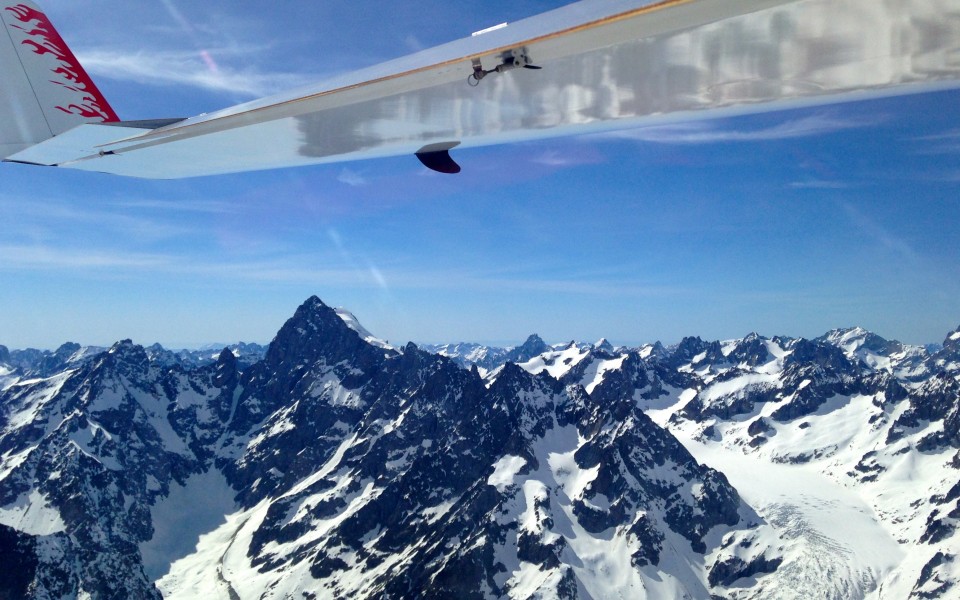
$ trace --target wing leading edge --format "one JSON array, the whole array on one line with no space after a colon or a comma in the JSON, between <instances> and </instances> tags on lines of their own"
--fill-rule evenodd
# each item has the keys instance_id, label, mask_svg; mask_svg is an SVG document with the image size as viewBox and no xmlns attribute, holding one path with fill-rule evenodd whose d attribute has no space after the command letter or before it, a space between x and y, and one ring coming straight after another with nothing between
<instances>
[{"instance_id":1,"label":"wing leading edge","mask_svg":"<svg viewBox=\"0 0 960 600\"><path fill-rule=\"evenodd\" d=\"M960 6L953 0L681 0L585 0L507 26L290 92L186 120L130 123L116 122L114 113L88 115L65 130L35 133L28 139L0 139L7 160L151 178L175 178L413 154L428 166L448 173L460 170L447 153L451 147L472 147L662 123L960 86ZM13 47L17 48L16 22L3 18ZM34 87L46 85L36 71L25 76ZM86 92L97 105L109 106L101 95ZM0 63L5 72L17 66L8 58ZM13 14L18 4L2 5L2 12ZM0 42L0 58L11 51ZM30 124L35 116L19 119Z\"/></svg>"}]
</instances>

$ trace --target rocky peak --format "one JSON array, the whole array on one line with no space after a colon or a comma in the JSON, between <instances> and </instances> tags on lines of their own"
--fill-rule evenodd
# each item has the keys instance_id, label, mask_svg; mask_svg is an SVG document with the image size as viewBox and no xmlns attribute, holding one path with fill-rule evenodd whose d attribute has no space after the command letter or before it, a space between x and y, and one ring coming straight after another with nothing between
<instances>
[{"instance_id":1,"label":"rocky peak","mask_svg":"<svg viewBox=\"0 0 960 600\"><path fill-rule=\"evenodd\" d=\"M44 352L42 358L36 361L35 365L29 370L38 375L44 377L51 375L63 369L81 350L80 344L68 342L59 347L54 353Z\"/></svg>"},{"instance_id":2,"label":"rocky peak","mask_svg":"<svg viewBox=\"0 0 960 600\"><path fill-rule=\"evenodd\" d=\"M81 345L74 342L66 342L59 347L54 353L54 356L60 357L65 361L67 360L81 349Z\"/></svg>"},{"instance_id":3,"label":"rocky peak","mask_svg":"<svg viewBox=\"0 0 960 600\"><path fill-rule=\"evenodd\" d=\"M519 391L525 389L529 390L542 385L536 381L543 382L549 387L556 391L560 390L563 386L558 380L549 375L548 371L542 371L535 375L527 371L515 363L509 362L504 364L492 386L491 389Z\"/></svg>"},{"instance_id":4,"label":"rocky peak","mask_svg":"<svg viewBox=\"0 0 960 600\"><path fill-rule=\"evenodd\" d=\"M960 353L960 326L956 329L947 335L942 345L942 349Z\"/></svg>"},{"instance_id":5,"label":"rocky peak","mask_svg":"<svg viewBox=\"0 0 960 600\"><path fill-rule=\"evenodd\" d=\"M647 363L635 352L631 352L624 355L619 367L604 374L603 379L592 388L590 395L602 405L611 407L626 398L631 403L635 403L635 391L645 398L657 398L661 392L661 384L659 379L653 371L648 369ZM574 383L570 379L563 378L566 383Z\"/></svg>"},{"instance_id":6,"label":"rocky peak","mask_svg":"<svg viewBox=\"0 0 960 600\"><path fill-rule=\"evenodd\" d=\"M337 314L336 310L326 305L316 296L312 296L298 307L293 316L284 325L280 332L293 328L306 332L315 331L338 331L345 328L350 329Z\"/></svg>"},{"instance_id":7,"label":"rocky peak","mask_svg":"<svg viewBox=\"0 0 960 600\"><path fill-rule=\"evenodd\" d=\"M432 364L440 360L440 356L422 350L412 342L408 342L400 356L395 359L399 361L401 371L409 372L421 370L428 368Z\"/></svg>"},{"instance_id":8,"label":"rocky peak","mask_svg":"<svg viewBox=\"0 0 960 600\"><path fill-rule=\"evenodd\" d=\"M225 347L218 356L216 364L220 368L226 366L230 366L235 367L237 363L236 355L234 353L231 349Z\"/></svg>"},{"instance_id":9,"label":"rocky peak","mask_svg":"<svg viewBox=\"0 0 960 600\"><path fill-rule=\"evenodd\" d=\"M522 345L511 350L506 356L506 360L510 362L525 362L538 355L549 350L551 348L535 333L528 337Z\"/></svg>"},{"instance_id":10,"label":"rocky peak","mask_svg":"<svg viewBox=\"0 0 960 600\"><path fill-rule=\"evenodd\" d=\"M771 342L775 344L781 348L785 350L791 349L797 339L787 336L782 336L776 335L771 338Z\"/></svg>"},{"instance_id":11,"label":"rocky peak","mask_svg":"<svg viewBox=\"0 0 960 600\"><path fill-rule=\"evenodd\" d=\"M10 359L10 354L8 349L6 346L0 345L0 363L9 363Z\"/></svg>"},{"instance_id":12,"label":"rocky peak","mask_svg":"<svg viewBox=\"0 0 960 600\"><path fill-rule=\"evenodd\" d=\"M159 343L155 343L150 346L146 347L145 350L152 363L167 368L177 366L184 367L184 362L179 355L173 352L164 348Z\"/></svg>"},{"instance_id":13,"label":"rocky peak","mask_svg":"<svg viewBox=\"0 0 960 600\"><path fill-rule=\"evenodd\" d=\"M16 349L9 352L9 364L14 367L26 371L34 369L49 351L43 351L33 348Z\"/></svg>"},{"instance_id":14,"label":"rocky peak","mask_svg":"<svg viewBox=\"0 0 960 600\"><path fill-rule=\"evenodd\" d=\"M593 349L609 353L614 353L614 347L606 338L602 338L593 344Z\"/></svg>"},{"instance_id":15,"label":"rocky peak","mask_svg":"<svg viewBox=\"0 0 960 600\"><path fill-rule=\"evenodd\" d=\"M903 347L901 343L895 340L890 341L859 326L845 329L835 329L816 339L816 341L828 343L838 347L846 352L854 353L863 348L876 354L887 356L894 353L902 351Z\"/></svg>"},{"instance_id":16,"label":"rocky peak","mask_svg":"<svg viewBox=\"0 0 960 600\"><path fill-rule=\"evenodd\" d=\"M133 343L131 339L124 339L114 343L108 350L108 354L116 354L120 355L138 348L145 351L142 347Z\"/></svg>"},{"instance_id":17,"label":"rocky peak","mask_svg":"<svg viewBox=\"0 0 960 600\"><path fill-rule=\"evenodd\" d=\"M660 341L657 341L652 344L647 344L639 348L638 351L640 357L645 359L649 358L656 359L664 359L669 355L669 351L667 349Z\"/></svg>"},{"instance_id":18,"label":"rocky peak","mask_svg":"<svg viewBox=\"0 0 960 600\"><path fill-rule=\"evenodd\" d=\"M129 339L125 339L117 342L104 353L98 355L99 360L98 365L102 367L107 366L116 366L121 373L128 374L139 372L145 372L149 367L149 358L145 350L142 346L135 344Z\"/></svg>"},{"instance_id":19,"label":"rocky peak","mask_svg":"<svg viewBox=\"0 0 960 600\"><path fill-rule=\"evenodd\" d=\"M397 357L395 350L376 347L361 339L358 333L344 322L335 310L313 296L298 308L293 317L286 322L269 345L264 359L243 370L241 380L243 391L230 427L237 432L244 431L274 411L291 406L299 399L313 398L318 393L328 401L339 402L320 393L313 385L318 379L329 376L338 380L340 385L350 389L360 388L381 369L387 357Z\"/></svg>"},{"instance_id":20,"label":"rocky peak","mask_svg":"<svg viewBox=\"0 0 960 600\"><path fill-rule=\"evenodd\" d=\"M214 382L217 387L222 387L235 380L238 369L238 362L234 353L228 348L224 348L219 355L216 364L216 369L214 378Z\"/></svg>"},{"instance_id":21,"label":"rocky peak","mask_svg":"<svg viewBox=\"0 0 960 600\"><path fill-rule=\"evenodd\" d=\"M960 373L960 326L957 329L947 335L941 348L932 354L928 360L928 365L931 370L935 372L941 372L955 374Z\"/></svg>"},{"instance_id":22,"label":"rocky peak","mask_svg":"<svg viewBox=\"0 0 960 600\"><path fill-rule=\"evenodd\" d=\"M724 359L721 346L718 341L707 342L698 337L685 337L681 341L674 349L670 359L671 363L675 365L680 365L685 363L694 362L698 364L705 362L709 363L722 362ZM703 357L699 358L702 353Z\"/></svg>"},{"instance_id":23,"label":"rocky peak","mask_svg":"<svg viewBox=\"0 0 960 600\"><path fill-rule=\"evenodd\" d=\"M740 363L745 363L752 366L764 364L769 361L770 357L764 338L755 333L751 333L735 344L733 349L728 356L731 362Z\"/></svg>"},{"instance_id":24,"label":"rocky peak","mask_svg":"<svg viewBox=\"0 0 960 600\"><path fill-rule=\"evenodd\" d=\"M364 341L356 331L345 323L335 310L325 304L316 296L312 296L297 309L293 317L285 323L269 346L264 360L271 369L283 372L296 371L298 367L313 364L322 360L329 366L345 360L368 362L375 356L383 357L383 353Z\"/></svg>"},{"instance_id":25,"label":"rocky peak","mask_svg":"<svg viewBox=\"0 0 960 600\"><path fill-rule=\"evenodd\" d=\"M841 372L847 372L852 369L852 365L839 347L828 343L824 343L821 338L810 340L800 338L793 343L792 350L785 362L786 367L793 364L807 365L811 363L822 367Z\"/></svg>"}]
</instances>

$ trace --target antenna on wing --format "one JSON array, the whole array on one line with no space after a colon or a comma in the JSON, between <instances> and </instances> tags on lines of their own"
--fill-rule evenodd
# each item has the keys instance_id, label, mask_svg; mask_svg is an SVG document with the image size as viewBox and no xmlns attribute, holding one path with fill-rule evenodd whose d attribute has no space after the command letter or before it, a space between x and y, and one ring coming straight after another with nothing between
<instances>
[{"instance_id":1,"label":"antenna on wing","mask_svg":"<svg viewBox=\"0 0 960 600\"><path fill-rule=\"evenodd\" d=\"M479 58L472 59L473 72L468 77L467 81L470 86L476 87L483 78L492 73L502 73L511 70L521 68L538 70L543 67L533 65L525 47L521 47L504 52L501 56L501 63L492 69L488 70L484 69Z\"/></svg>"}]
</instances>

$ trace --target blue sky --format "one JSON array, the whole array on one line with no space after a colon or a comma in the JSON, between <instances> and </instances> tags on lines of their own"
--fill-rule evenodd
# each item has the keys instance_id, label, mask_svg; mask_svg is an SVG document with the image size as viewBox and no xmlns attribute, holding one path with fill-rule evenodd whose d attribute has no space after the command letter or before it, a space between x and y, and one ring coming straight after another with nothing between
<instances>
[{"instance_id":1,"label":"blue sky","mask_svg":"<svg viewBox=\"0 0 960 600\"><path fill-rule=\"evenodd\" d=\"M834 327L858 325L908 343L940 342L960 321L960 92L948 91L573 138L461 151L455 155L465 171L454 178L428 172L412 157L176 181L147 181L10 164L0 165L0 345L54 347L67 340L105 345L122 338L177 347L213 342L268 341L302 301L312 294L353 311L371 332L390 341L476 341L517 344L534 331L549 341L611 339L614 343L677 342L684 334L719 340L747 334L817 336ZM553 8L565 2L368 3L359 11L356 2L270 3L235 0L124 2L116 0L45 0L43 7L123 119L192 116L469 35L472 31Z\"/></svg>"}]
</instances>

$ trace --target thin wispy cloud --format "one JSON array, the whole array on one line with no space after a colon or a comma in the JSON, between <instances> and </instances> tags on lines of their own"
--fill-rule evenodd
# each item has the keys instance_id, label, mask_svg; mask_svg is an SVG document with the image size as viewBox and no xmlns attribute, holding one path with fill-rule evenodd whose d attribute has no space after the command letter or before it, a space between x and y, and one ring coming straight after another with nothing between
<instances>
[{"instance_id":1,"label":"thin wispy cloud","mask_svg":"<svg viewBox=\"0 0 960 600\"><path fill-rule=\"evenodd\" d=\"M106 248L70 247L38 243L34 244L0 244L0 271L39 270L68 272L75 275L108 274L112 277L129 279L150 278L160 275L195 276L207 279L216 278L222 281L299 284L320 282L365 287L382 287L382 276L365 269L318 268L310 261L287 258L259 259L240 261L197 261L195 257L164 253L139 253Z\"/></svg>"},{"instance_id":2,"label":"thin wispy cloud","mask_svg":"<svg viewBox=\"0 0 960 600\"><path fill-rule=\"evenodd\" d=\"M915 154L923 156L932 156L945 155L960 154L960 140L956 141L957 142L947 143L943 142L934 144L927 144L920 148L913 150Z\"/></svg>"},{"instance_id":3,"label":"thin wispy cloud","mask_svg":"<svg viewBox=\"0 0 960 600\"><path fill-rule=\"evenodd\" d=\"M857 186L854 183L842 181L822 180L808 180L804 181L797 181L789 183L788 186L793 189L831 190L837 190L850 189Z\"/></svg>"},{"instance_id":4,"label":"thin wispy cloud","mask_svg":"<svg viewBox=\"0 0 960 600\"><path fill-rule=\"evenodd\" d=\"M654 297L671 296L690 291L674 286L652 285L634 281L627 278L621 280L606 278L556 278L537 276L507 278L481 272L466 272L461 269L420 269L386 268L369 265L353 268L319 268L316 259L299 263L286 259L275 262L270 261L236 264L224 269L222 265L188 265L190 273L218 277L229 277L253 283L290 284L316 283L333 284L386 291L399 289L414 290L471 290L479 292L545 292L569 295L598 296L621 295L631 297Z\"/></svg>"},{"instance_id":5,"label":"thin wispy cloud","mask_svg":"<svg viewBox=\"0 0 960 600\"><path fill-rule=\"evenodd\" d=\"M556 278L540 276L504 277L497 273L467 272L461 269L409 269L373 265L319 266L331 263L317 256L280 256L242 260L225 259L201 261L192 256L169 253L139 253L101 248L58 247L54 244L0 244L0 271L42 270L91 276L108 275L112 278L134 280L159 276L198 277L206 281L215 279L223 283L283 285L322 284L383 291L396 289L417 290L472 290L480 292L545 292L569 295L599 296L612 294L634 297L671 296L686 291L677 287L646 284L626 278Z\"/></svg>"},{"instance_id":6,"label":"thin wispy cloud","mask_svg":"<svg viewBox=\"0 0 960 600\"><path fill-rule=\"evenodd\" d=\"M59 248L47 245L6 244L0 246L0 267L4 270L41 269L56 270L86 270L109 271L116 269L155 269L169 264L169 258L162 255L142 254L104 250L93 250L85 248Z\"/></svg>"},{"instance_id":7,"label":"thin wispy cloud","mask_svg":"<svg viewBox=\"0 0 960 600\"><path fill-rule=\"evenodd\" d=\"M921 136L916 136L912 138L915 141L941 141L945 140L950 141L960 142L960 128L956 128L936 134L925 135Z\"/></svg>"},{"instance_id":8,"label":"thin wispy cloud","mask_svg":"<svg viewBox=\"0 0 960 600\"><path fill-rule=\"evenodd\" d=\"M369 182L363 175L358 172L348 168L343 168L337 177L337 180L352 187L359 187L368 184Z\"/></svg>"},{"instance_id":9,"label":"thin wispy cloud","mask_svg":"<svg viewBox=\"0 0 960 600\"><path fill-rule=\"evenodd\" d=\"M460 289L469 289L488 292L544 292L555 294L587 296L628 297L666 297L689 292L689 289L674 286L648 285L631 281L573 280L545 278L513 279L489 279L481 277L467 277L455 282ZM451 283L436 282L443 287L447 287Z\"/></svg>"},{"instance_id":10,"label":"thin wispy cloud","mask_svg":"<svg viewBox=\"0 0 960 600\"><path fill-rule=\"evenodd\" d=\"M918 146L913 152L918 155L943 155L960 154L960 129L952 129L941 133L914 137L910 141L918 142Z\"/></svg>"},{"instance_id":11,"label":"thin wispy cloud","mask_svg":"<svg viewBox=\"0 0 960 600\"><path fill-rule=\"evenodd\" d=\"M389 271L373 267L362 269L320 269L306 265L296 267L288 264L279 267L267 264L238 266L226 270L239 280L253 283L288 284L296 285L310 283L348 286L386 291L402 289L408 290L455 291L468 290L487 293L524 292L544 292L568 295L595 296L657 297L670 296L690 291L674 286L646 285L630 281L578 280L543 278L521 278L515 279L489 278L479 274L467 274L458 270L414 271ZM209 276L222 276L226 274L222 266L210 270ZM206 270L203 266L195 265L191 271Z\"/></svg>"},{"instance_id":12,"label":"thin wispy cloud","mask_svg":"<svg viewBox=\"0 0 960 600\"><path fill-rule=\"evenodd\" d=\"M597 134L597 137L634 140L638 141L669 144L692 144L769 141L799 138L822 135L875 125L883 121L883 117L863 118L841 118L828 113L821 113L790 120L768 127L753 129L740 129L725 127L714 121L697 121L688 123L648 127Z\"/></svg>"},{"instance_id":13,"label":"thin wispy cloud","mask_svg":"<svg viewBox=\"0 0 960 600\"><path fill-rule=\"evenodd\" d=\"M190 199L189 201L179 200L147 199L122 199L108 204L112 207L125 210L138 209L167 213L199 213L218 214L237 213L238 209L235 203L223 201Z\"/></svg>"},{"instance_id":14,"label":"thin wispy cloud","mask_svg":"<svg viewBox=\"0 0 960 600\"><path fill-rule=\"evenodd\" d=\"M533 163L549 167L569 167L597 163L599 160L595 153L584 154L580 153L562 152L554 150L547 150L535 156L531 159Z\"/></svg>"},{"instance_id":15,"label":"thin wispy cloud","mask_svg":"<svg viewBox=\"0 0 960 600\"><path fill-rule=\"evenodd\" d=\"M404 44L410 52L418 52L422 50L426 47L414 34L408 34L404 40Z\"/></svg>"},{"instance_id":16,"label":"thin wispy cloud","mask_svg":"<svg viewBox=\"0 0 960 600\"><path fill-rule=\"evenodd\" d=\"M183 30L192 32L194 28L193 23L182 14L170 0L161 0L161 2L171 17L179 26Z\"/></svg>"},{"instance_id":17,"label":"thin wispy cloud","mask_svg":"<svg viewBox=\"0 0 960 600\"><path fill-rule=\"evenodd\" d=\"M108 78L132 81L143 84L166 86L185 86L256 97L291 89L312 82L315 78L296 73L264 72L250 68L238 69L222 61L217 64L217 68L211 68L209 56L217 51L176 51L164 50L132 53L110 48L84 51L78 58L91 73ZM228 50L224 53L238 54L238 50Z\"/></svg>"},{"instance_id":18,"label":"thin wispy cloud","mask_svg":"<svg viewBox=\"0 0 960 600\"><path fill-rule=\"evenodd\" d=\"M369 269L370 274L377 286L384 290L389 290L389 286L386 278L381 270L375 266L371 265L370 264Z\"/></svg>"},{"instance_id":19,"label":"thin wispy cloud","mask_svg":"<svg viewBox=\"0 0 960 600\"><path fill-rule=\"evenodd\" d=\"M78 226L94 228L98 232L111 232L119 237L151 241L164 240L198 233L197 227L181 221L172 222L161 218L154 218L129 214L129 208L121 204L116 205L117 211L96 209L89 206L73 206L50 201L41 202L19 203L8 207L6 217L8 222L19 226L29 223L39 224L47 228L72 231Z\"/></svg>"},{"instance_id":20,"label":"thin wispy cloud","mask_svg":"<svg viewBox=\"0 0 960 600\"><path fill-rule=\"evenodd\" d=\"M842 207L858 231L862 232L875 240L879 244L907 261L910 265L918 265L923 263L922 257L909 243L892 233L851 204L843 202Z\"/></svg>"},{"instance_id":21,"label":"thin wispy cloud","mask_svg":"<svg viewBox=\"0 0 960 600\"><path fill-rule=\"evenodd\" d=\"M960 169L954 169L952 170L948 170L938 173L927 174L924 178L929 181L935 181L943 183L953 183L960 182Z\"/></svg>"}]
</instances>

